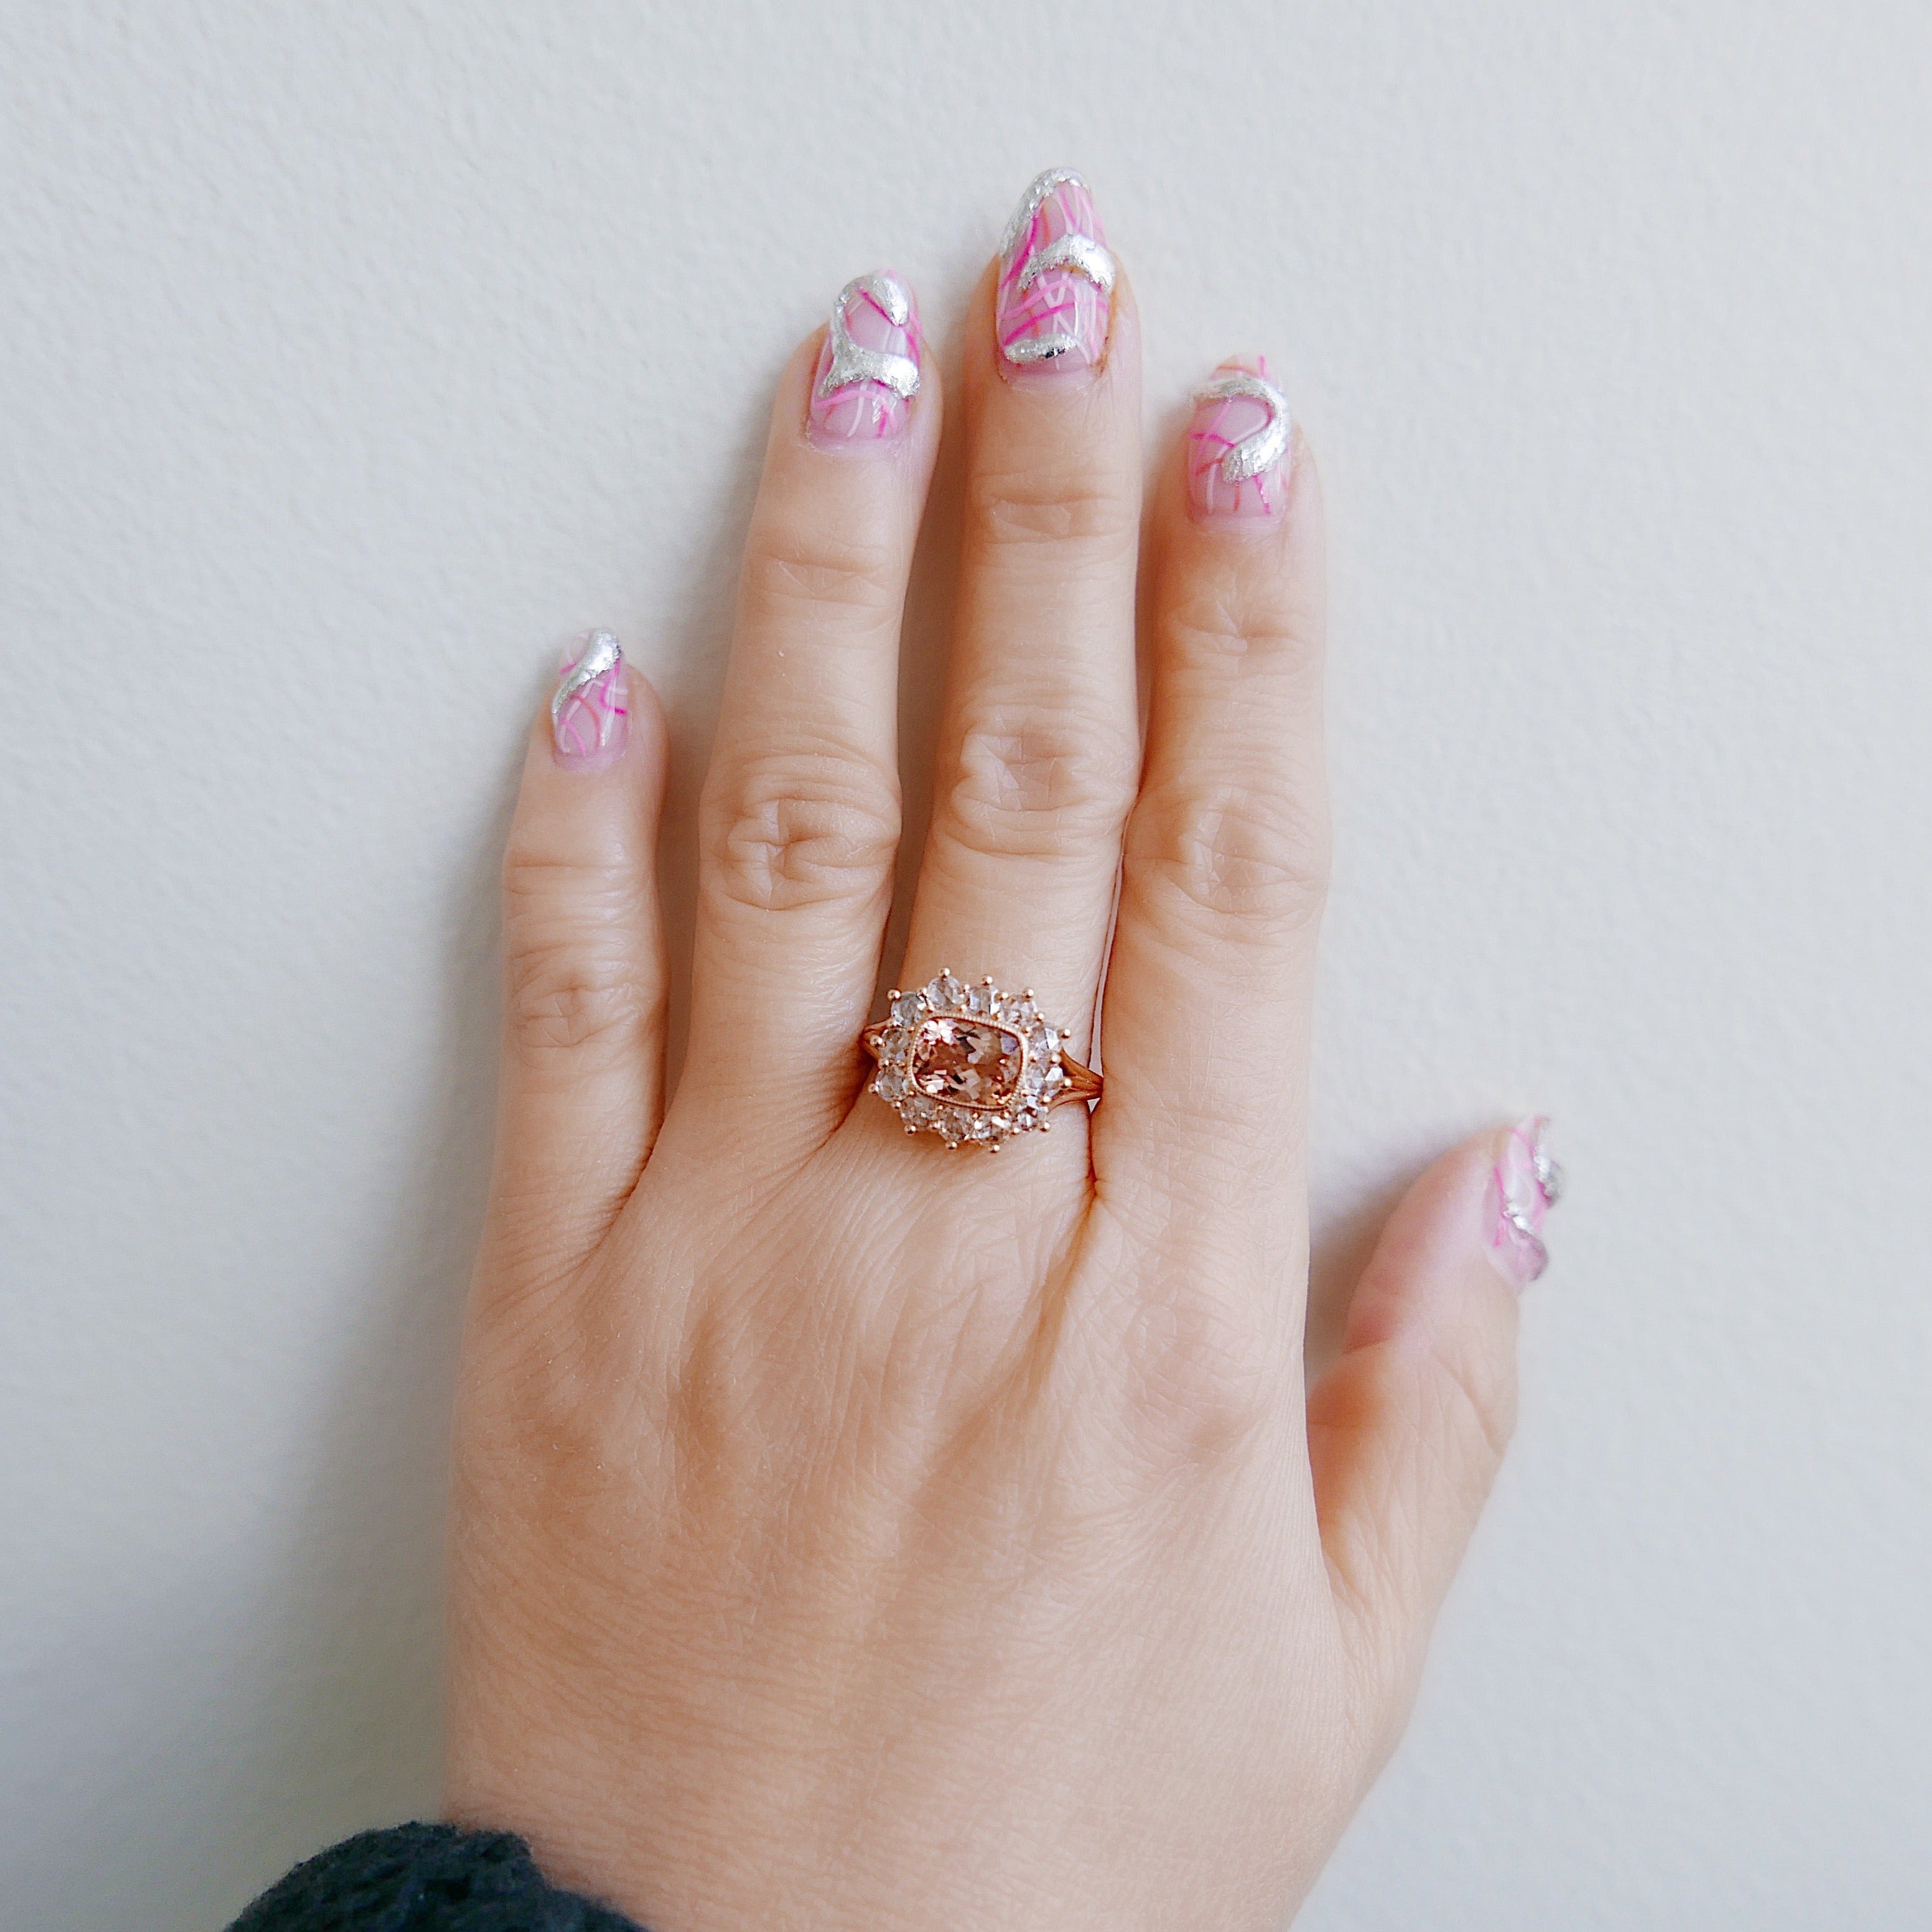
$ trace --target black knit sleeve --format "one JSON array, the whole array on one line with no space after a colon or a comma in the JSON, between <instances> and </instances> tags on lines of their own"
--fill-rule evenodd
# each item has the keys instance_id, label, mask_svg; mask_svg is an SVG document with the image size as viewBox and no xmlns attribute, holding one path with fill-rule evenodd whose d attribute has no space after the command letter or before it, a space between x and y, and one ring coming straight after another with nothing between
<instances>
[{"instance_id":1,"label":"black knit sleeve","mask_svg":"<svg viewBox=\"0 0 1932 1932\"><path fill-rule=\"evenodd\" d=\"M229 1932L646 1932L630 1918L590 1899L552 1888L539 1872L524 1842L509 1832L469 1832L448 1824L412 1823L358 1834L298 1865L245 1910Z\"/></svg>"}]
</instances>

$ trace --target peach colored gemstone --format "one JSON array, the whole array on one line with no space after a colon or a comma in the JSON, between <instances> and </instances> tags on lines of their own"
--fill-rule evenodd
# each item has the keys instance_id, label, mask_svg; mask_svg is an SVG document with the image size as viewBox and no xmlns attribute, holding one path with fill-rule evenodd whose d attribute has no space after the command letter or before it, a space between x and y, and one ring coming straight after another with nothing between
<instances>
[{"instance_id":1,"label":"peach colored gemstone","mask_svg":"<svg viewBox=\"0 0 1932 1932\"><path fill-rule=\"evenodd\" d=\"M919 1091L931 1097L969 1107L993 1108L1004 1105L1016 1092L1023 1064L1023 1047L1020 1036L999 1026L964 1018L943 1017L925 1021L914 1042L910 1065L912 1082Z\"/></svg>"}]
</instances>

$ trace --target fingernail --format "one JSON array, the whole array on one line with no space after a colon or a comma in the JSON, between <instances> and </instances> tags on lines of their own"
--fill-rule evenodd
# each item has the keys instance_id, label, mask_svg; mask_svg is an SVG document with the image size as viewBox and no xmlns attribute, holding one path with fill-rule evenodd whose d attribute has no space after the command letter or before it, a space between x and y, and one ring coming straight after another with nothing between
<instances>
[{"instance_id":1,"label":"fingernail","mask_svg":"<svg viewBox=\"0 0 1932 1932\"><path fill-rule=\"evenodd\" d=\"M1542 1233L1546 1212L1558 1199L1563 1184L1562 1171L1546 1151L1546 1118L1528 1117L1508 1131L1492 1170L1483 1208L1486 1250L1502 1278L1519 1292L1538 1279L1547 1265L1548 1256Z\"/></svg>"},{"instance_id":2,"label":"fingernail","mask_svg":"<svg viewBox=\"0 0 1932 1932\"><path fill-rule=\"evenodd\" d=\"M586 772L601 770L616 763L626 748L628 728L627 680L620 641L611 632L599 628L576 639L562 667L550 708L554 755L557 764L568 769Z\"/></svg>"},{"instance_id":3,"label":"fingernail","mask_svg":"<svg viewBox=\"0 0 1932 1932\"><path fill-rule=\"evenodd\" d=\"M920 387L922 343L916 306L908 285L895 274L883 272L860 275L845 285L832 307L826 339L818 364L808 410L808 428L814 440L835 445L892 440L903 434L909 418L909 404Z\"/></svg>"},{"instance_id":4,"label":"fingernail","mask_svg":"<svg viewBox=\"0 0 1932 1932\"><path fill-rule=\"evenodd\" d=\"M1010 372L1042 367L1064 371L1099 365L1105 358L1116 269L1084 180L1074 170L1056 168L1039 176L1024 196L1002 238L995 312L997 338L1004 365Z\"/></svg>"},{"instance_id":5,"label":"fingernail","mask_svg":"<svg viewBox=\"0 0 1932 1932\"><path fill-rule=\"evenodd\" d=\"M1222 364L1214 380L1198 392L1185 442L1188 501L1196 518L1207 522L1268 521L1278 517L1286 503L1287 473L1292 453L1292 419L1286 396L1268 377L1265 358L1261 357L1251 368L1234 362Z\"/></svg>"}]
</instances>

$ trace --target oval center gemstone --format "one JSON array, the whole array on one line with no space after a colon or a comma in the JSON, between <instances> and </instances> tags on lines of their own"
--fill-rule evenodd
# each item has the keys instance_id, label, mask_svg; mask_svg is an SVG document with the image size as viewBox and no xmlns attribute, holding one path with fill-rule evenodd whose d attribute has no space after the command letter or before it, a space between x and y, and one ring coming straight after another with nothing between
<instances>
[{"instance_id":1,"label":"oval center gemstone","mask_svg":"<svg viewBox=\"0 0 1932 1932\"><path fill-rule=\"evenodd\" d=\"M1019 1034L986 1021L953 1016L928 1018L921 1024L913 1045L909 1070L914 1087L930 1097L968 1107L992 1108L1005 1105L1017 1090L1024 1060L1024 1046Z\"/></svg>"}]
</instances>

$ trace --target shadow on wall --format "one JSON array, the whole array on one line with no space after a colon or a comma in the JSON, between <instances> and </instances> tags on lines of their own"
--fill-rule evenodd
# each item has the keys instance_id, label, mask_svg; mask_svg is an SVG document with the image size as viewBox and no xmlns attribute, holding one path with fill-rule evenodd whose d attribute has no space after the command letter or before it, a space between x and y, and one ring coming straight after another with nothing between
<instances>
[{"instance_id":1,"label":"shadow on wall","mask_svg":"<svg viewBox=\"0 0 1932 1932\"><path fill-rule=\"evenodd\" d=\"M72 1740L47 1775L64 1788L28 1794L20 1810L58 1826L23 1849L7 1881L17 1898L61 1901L56 1920L37 1905L34 1932L87 1932L136 1924L155 1932L210 1932L297 1858L364 1825L434 1813L439 1780L442 1576L448 1418L456 1344L487 1178L494 1085L498 856L515 778L507 770L495 813L448 900L439 1070L395 1192L391 1232L370 1244L382 1258L356 1305L308 1442L295 1444L280 1508L276 1472L236 1471L237 1484L266 1492L275 1526L265 1536L258 1512L230 1546L188 1552L170 1590L139 1601L104 1582L94 1615L8 1688L8 1717L32 1734Z\"/></svg>"},{"instance_id":2,"label":"shadow on wall","mask_svg":"<svg viewBox=\"0 0 1932 1932\"><path fill-rule=\"evenodd\" d=\"M208 1574L185 1581L176 1596L88 1633L44 1688L56 1707L70 1708L92 1657L114 1656L126 1708L91 1727L112 1748L72 1766L71 1837L37 1850L27 1894L74 1899L73 1932L137 1922L159 1932L218 1927L296 1861L358 1828L436 1814L440 1777L442 1591L449 1426L458 1341L489 1174L499 1023L499 869L516 794L524 724L508 719L496 800L447 902L439 1070L412 1144L420 1152L396 1190L393 1229L303 1466L311 1476L289 1502L283 1555L270 1586L238 1594ZM670 714L674 764L662 882L674 970L675 1047L688 1004L695 805L725 658L742 541L766 435L761 395L748 398L738 463L709 524L717 538L661 599L670 616L649 628L676 641L658 664L638 650ZM216 1765L212 1785L198 1776L215 1756L208 1739L233 1735L254 1741L246 1759ZM525 716L548 697L544 673L532 677ZM139 1850L95 1860L105 1834ZM134 1878L144 1869L165 1883L164 1901Z\"/></svg>"},{"instance_id":3,"label":"shadow on wall","mask_svg":"<svg viewBox=\"0 0 1932 1932\"><path fill-rule=\"evenodd\" d=\"M522 712L506 712L496 794L443 904L440 1035L407 1160L393 1182L388 1230L369 1230L368 1272L344 1282L343 1319L327 1327L332 1361L290 1378L313 1406L278 1466L232 1472L250 1502L226 1512L230 1544L184 1552L166 1591L130 1598L107 1552L91 1614L6 1684L5 1713L32 1734L69 1741L38 1789L0 1792L0 1811L16 1822L0 1886L0 1924L12 1932L9 1899L34 1900L34 1932L86 1932L137 1924L152 1932L211 1932L298 1858L358 1828L436 1813L440 1775L442 1622L449 1426L458 1340L489 1175L499 1016L499 863L516 795L525 721L548 696L547 673L533 668ZM695 877L687 853L736 591L736 563L764 439L763 395L748 394L738 462L707 525L718 533L680 584L651 587L664 619L624 626L670 711L675 760L664 884L681 1025ZM676 640L653 664L650 635Z\"/></svg>"}]
</instances>

